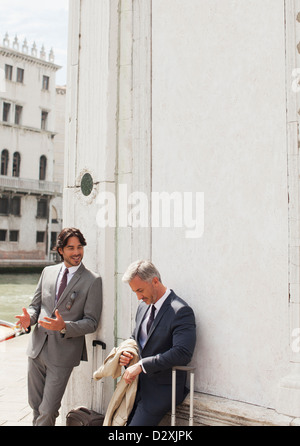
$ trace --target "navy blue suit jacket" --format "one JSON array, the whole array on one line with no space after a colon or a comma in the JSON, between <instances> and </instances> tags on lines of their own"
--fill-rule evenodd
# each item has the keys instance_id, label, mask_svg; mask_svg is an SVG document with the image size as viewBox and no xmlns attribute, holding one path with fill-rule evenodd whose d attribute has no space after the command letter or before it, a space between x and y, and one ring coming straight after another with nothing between
<instances>
[{"instance_id":1,"label":"navy blue suit jacket","mask_svg":"<svg viewBox=\"0 0 300 446\"><path fill-rule=\"evenodd\" d=\"M143 349L139 343L139 330L149 306L143 302L139 305L136 316L136 326L132 336L136 341L138 345L144 368L146 372L139 375L141 396L145 410L151 413L156 412L161 412L162 417L171 407L172 366L186 366L192 359L196 341L196 329L194 313L190 306L172 291L164 302L153 323L148 335L147 340ZM176 392L177 398L177 404L181 403L187 394L185 387L186 376L185 372L178 371Z\"/></svg>"}]
</instances>

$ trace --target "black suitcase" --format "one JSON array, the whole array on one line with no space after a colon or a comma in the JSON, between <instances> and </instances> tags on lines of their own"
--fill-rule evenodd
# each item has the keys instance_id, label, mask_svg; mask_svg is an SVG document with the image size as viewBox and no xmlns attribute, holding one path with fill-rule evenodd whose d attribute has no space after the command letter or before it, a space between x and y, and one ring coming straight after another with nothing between
<instances>
[{"instance_id":1,"label":"black suitcase","mask_svg":"<svg viewBox=\"0 0 300 446\"><path fill-rule=\"evenodd\" d=\"M66 419L66 426L102 426L104 421L105 415L104 415L93 410L85 407L79 407L72 410L67 414ZM102 351L106 349L106 345L102 341L94 340L92 346L93 344L93 370L95 370L95 349L97 345L102 345ZM102 401L103 399L103 389L102 391ZM93 397L94 392L93 390L92 397ZM94 381L92 378L92 384ZM93 400L91 405L93 406Z\"/></svg>"},{"instance_id":2,"label":"black suitcase","mask_svg":"<svg viewBox=\"0 0 300 446\"><path fill-rule=\"evenodd\" d=\"M72 410L67 414L66 419L66 425L69 426L102 426L103 424L104 419L104 415L98 413L85 407L81 407Z\"/></svg>"}]
</instances>

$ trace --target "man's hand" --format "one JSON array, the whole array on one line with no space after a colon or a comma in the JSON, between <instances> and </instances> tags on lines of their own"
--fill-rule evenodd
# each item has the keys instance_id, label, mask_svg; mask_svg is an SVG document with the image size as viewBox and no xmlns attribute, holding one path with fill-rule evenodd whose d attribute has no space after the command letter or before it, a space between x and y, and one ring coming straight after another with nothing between
<instances>
[{"instance_id":1,"label":"man's hand","mask_svg":"<svg viewBox=\"0 0 300 446\"><path fill-rule=\"evenodd\" d=\"M63 319L59 313L57 309L55 312L56 319L48 318L49 317L44 317L45 320L39 320L39 324L44 328L54 331L60 331L65 328L66 328L66 325Z\"/></svg>"},{"instance_id":2,"label":"man's hand","mask_svg":"<svg viewBox=\"0 0 300 446\"><path fill-rule=\"evenodd\" d=\"M123 376L125 381L127 384L131 384L142 371L142 367L138 364L135 364L126 369Z\"/></svg>"},{"instance_id":3,"label":"man's hand","mask_svg":"<svg viewBox=\"0 0 300 446\"><path fill-rule=\"evenodd\" d=\"M133 357L134 356L130 353L124 350L120 356L119 363L122 367L123 366L127 367Z\"/></svg>"},{"instance_id":4,"label":"man's hand","mask_svg":"<svg viewBox=\"0 0 300 446\"><path fill-rule=\"evenodd\" d=\"M15 316L15 318L19 319L19 320L16 325L19 326L21 326L27 333L30 326L30 316L27 311L26 308L22 308L23 314L18 316Z\"/></svg>"}]
</instances>

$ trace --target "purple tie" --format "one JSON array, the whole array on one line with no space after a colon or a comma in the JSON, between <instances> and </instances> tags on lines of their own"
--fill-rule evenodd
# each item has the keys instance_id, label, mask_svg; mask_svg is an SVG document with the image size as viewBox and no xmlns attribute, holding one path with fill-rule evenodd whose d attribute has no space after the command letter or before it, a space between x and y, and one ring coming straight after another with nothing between
<instances>
[{"instance_id":1,"label":"purple tie","mask_svg":"<svg viewBox=\"0 0 300 446\"><path fill-rule=\"evenodd\" d=\"M147 323L147 334L149 333L151 326L154 320L154 316L155 312L156 309L154 305L152 305L151 312L149 319Z\"/></svg>"},{"instance_id":2,"label":"purple tie","mask_svg":"<svg viewBox=\"0 0 300 446\"><path fill-rule=\"evenodd\" d=\"M67 285L67 277L69 270L68 272L68 268L66 268L61 281L58 292L56 301L58 302L61 296Z\"/></svg>"}]
</instances>

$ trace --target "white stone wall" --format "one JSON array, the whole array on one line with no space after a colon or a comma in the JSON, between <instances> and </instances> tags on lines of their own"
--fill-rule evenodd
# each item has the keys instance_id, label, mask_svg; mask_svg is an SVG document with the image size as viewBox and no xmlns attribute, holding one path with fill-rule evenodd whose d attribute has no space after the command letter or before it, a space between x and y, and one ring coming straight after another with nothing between
<instances>
[{"instance_id":1,"label":"white stone wall","mask_svg":"<svg viewBox=\"0 0 300 446\"><path fill-rule=\"evenodd\" d=\"M277 394L277 386L289 354L287 346L288 256L288 230L285 57L284 13L282 1L196 1L153 0L153 82L152 116L153 120L153 147L152 184L153 190L205 192L205 224L203 236L198 239L186 239L182 229L153 229L153 259L162 271L166 282L191 304L196 311L198 326L198 341L194 362L197 367L196 389L208 393L274 408Z\"/></svg>"},{"instance_id":2,"label":"white stone wall","mask_svg":"<svg viewBox=\"0 0 300 446\"><path fill-rule=\"evenodd\" d=\"M276 409L280 379L288 373L291 354L289 328L289 291L298 287L296 271L291 285L291 272L298 261L296 251L291 251L291 237L298 238L289 211L288 200L297 189L296 133L287 139L286 108L292 58L289 62L286 50L296 36L287 37L287 23L295 20L299 0L251 0L185 0L121 1L119 5L115 1L75 0L71 3L70 25L67 165L65 191L65 223L80 226L91 242L86 250L86 263L104 276L104 310L98 336L112 346L131 334L137 301L120 279L128 264L139 257L150 257L161 271L163 282L191 304L196 314L198 339L193 363L196 367L196 391ZM204 229L199 216L199 237L187 238L187 224L180 227L136 228L130 220L125 227L99 228L96 223L99 193L109 191L115 194L117 210L124 199L119 190L123 184L129 192L143 192L149 199L152 192L178 193L183 200L186 193L204 193ZM76 371L67 393L64 410L76 403L87 404L91 389L88 377L92 367L90 363ZM86 171L92 175L94 182L93 193L85 198L80 189L81 179ZM106 403L112 388L106 383L105 398ZM293 321L299 320L299 313L292 313ZM117 211L117 223L124 222ZM295 123L298 117L292 115L289 120Z\"/></svg>"},{"instance_id":3,"label":"white stone wall","mask_svg":"<svg viewBox=\"0 0 300 446\"><path fill-rule=\"evenodd\" d=\"M87 241L84 258L84 264L101 275L103 283L103 309L98 332L86 337L90 362L82 364L75 369L69 382L63 405L63 414L66 414L68 410L79 405L87 405L98 410L104 410L110 400L114 383L112 379L106 381L103 395L101 382L95 383L93 396L91 379L93 371L98 367L114 345L114 335L115 323L114 319L115 289L114 267L115 257L115 228L104 229L98 228L96 219L98 210L97 197L101 191L114 191L116 132L116 113L117 45L118 27L117 2L113 0L93 1L83 1L73 0L70 5L69 42L70 40L67 89L67 122L65 164L64 213L64 227L73 226L81 229ZM93 190L89 196L84 196L81 191L81 180L86 173L91 173L93 180ZM95 351L95 360L93 364L92 342L94 339L103 340L107 345L107 350L102 353L101 348L97 347Z\"/></svg>"},{"instance_id":4,"label":"white stone wall","mask_svg":"<svg viewBox=\"0 0 300 446\"><path fill-rule=\"evenodd\" d=\"M56 118L55 129L57 133L54 140L54 173L53 177L54 181L59 183L64 184L64 149L65 145L66 109L66 86L62 87L56 87L56 93L55 112Z\"/></svg>"}]
</instances>

